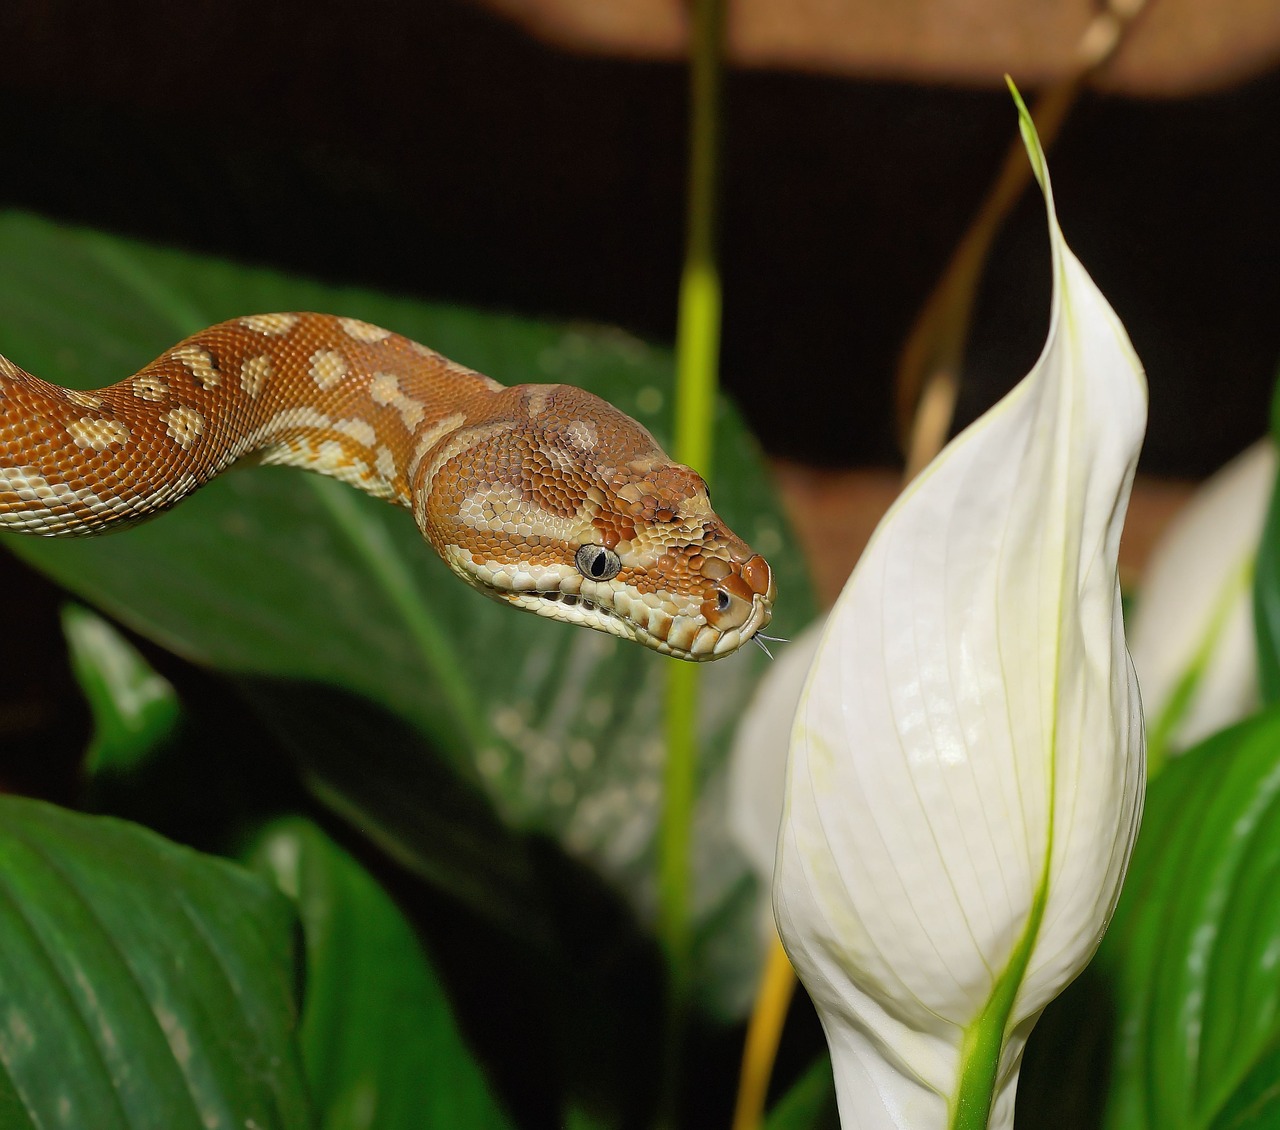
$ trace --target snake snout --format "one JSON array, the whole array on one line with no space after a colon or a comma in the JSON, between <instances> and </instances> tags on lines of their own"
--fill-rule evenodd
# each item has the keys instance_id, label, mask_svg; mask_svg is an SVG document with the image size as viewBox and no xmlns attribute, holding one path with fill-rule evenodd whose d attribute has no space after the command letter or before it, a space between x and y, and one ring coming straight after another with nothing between
<instances>
[{"instance_id":1,"label":"snake snout","mask_svg":"<svg viewBox=\"0 0 1280 1130\"><path fill-rule=\"evenodd\" d=\"M762 556L756 554L743 561L730 562L720 558L709 558L702 570L703 575L716 582L701 610L708 624L721 632L741 629L750 624L751 634L768 623L775 592L771 569Z\"/></svg>"}]
</instances>

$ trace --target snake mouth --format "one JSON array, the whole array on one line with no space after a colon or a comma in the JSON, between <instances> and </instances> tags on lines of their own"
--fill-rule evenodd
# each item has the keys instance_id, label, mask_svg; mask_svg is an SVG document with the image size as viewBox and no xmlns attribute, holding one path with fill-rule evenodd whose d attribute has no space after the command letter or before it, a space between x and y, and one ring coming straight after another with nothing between
<instances>
[{"instance_id":1,"label":"snake mouth","mask_svg":"<svg viewBox=\"0 0 1280 1130\"><path fill-rule=\"evenodd\" d=\"M660 653L689 661L706 662L722 658L734 652L768 624L771 617L771 602L761 596L757 598L746 621L737 627L725 630L712 626L700 615L674 615L664 608L656 607L625 589L611 590L608 602L580 593L569 593L553 589L506 594L506 599L517 606L543 616L580 625L637 642Z\"/></svg>"},{"instance_id":2,"label":"snake mouth","mask_svg":"<svg viewBox=\"0 0 1280 1130\"><path fill-rule=\"evenodd\" d=\"M538 614L556 619L579 624L617 635L631 637L634 625L608 605L585 595L564 592L560 590L548 590L521 594L508 594L509 600ZM530 608L520 597L533 597L539 602L538 606Z\"/></svg>"},{"instance_id":3,"label":"snake mouth","mask_svg":"<svg viewBox=\"0 0 1280 1130\"><path fill-rule=\"evenodd\" d=\"M737 650L771 622L773 594L772 580L757 578L756 590L734 591L737 602L727 615L716 611L716 601L706 599L706 592L677 596L667 593L645 593L621 580L591 581L575 569L552 565L533 572L475 561L470 552L450 545L445 559L459 576L494 600L552 619L589 628L638 643L660 653L688 661L704 662L719 659Z\"/></svg>"}]
</instances>

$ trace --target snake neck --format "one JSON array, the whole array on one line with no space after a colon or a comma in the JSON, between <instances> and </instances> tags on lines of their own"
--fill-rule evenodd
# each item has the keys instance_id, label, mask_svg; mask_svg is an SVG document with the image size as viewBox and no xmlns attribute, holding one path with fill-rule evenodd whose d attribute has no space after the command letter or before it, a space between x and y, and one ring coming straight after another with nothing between
<instances>
[{"instance_id":1,"label":"snake neck","mask_svg":"<svg viewBox=\"0 0 1280 1130\"><path fill-rule=\"evenodd\" d=\"M258 408L255 423L231 455L234 461L298 467L343 480L372 495L414 508L413 477L429 450L466 426L469 419L486 413L504 386L411 340L367 324L320 315L301 315L285 358L288 371L306 376L279 382ZM345 339L335 341L334 322Z\"/></svg>"}]
</instances>

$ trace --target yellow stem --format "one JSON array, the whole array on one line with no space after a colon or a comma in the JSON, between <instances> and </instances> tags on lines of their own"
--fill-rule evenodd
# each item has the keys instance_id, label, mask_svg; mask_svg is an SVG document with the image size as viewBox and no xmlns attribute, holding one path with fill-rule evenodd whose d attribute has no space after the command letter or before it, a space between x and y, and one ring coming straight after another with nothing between
<instances>
[{"instance_id":1,"label":"yellow stem","mask_svg":"<svg viewBox=\"0 0 1280 1130\"><path fill-rule=\"evenodd\" d=\"M770 1079L783 1028L796 985L794 972L780 941L774 932L747 1032L732 1130L757 1130L762 1121Z\"/></svg>"}]
</instances>

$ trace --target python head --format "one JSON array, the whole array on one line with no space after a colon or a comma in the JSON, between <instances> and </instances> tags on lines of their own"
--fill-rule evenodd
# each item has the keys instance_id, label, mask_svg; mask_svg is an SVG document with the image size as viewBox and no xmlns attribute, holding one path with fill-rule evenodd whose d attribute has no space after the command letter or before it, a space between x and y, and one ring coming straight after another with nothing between
<instances>
[{"instance_id":1,"label":"python head","mask_svg":"<svg viewBox=\"0 0 1280 1130\"><path fill-rule=\"evenodd\" d=\"M424 455L414 475L415 514L425 535L459 576L492 598L539 615L607 632L681 659L706 662L733 653L770 623L775 591L770 565L724 525L711 506L705 481L694 470L670 460L645 428L598 397L570 385L525 385L502 390L484 416L468 418Z\"/></svg>"}]
</instances>

